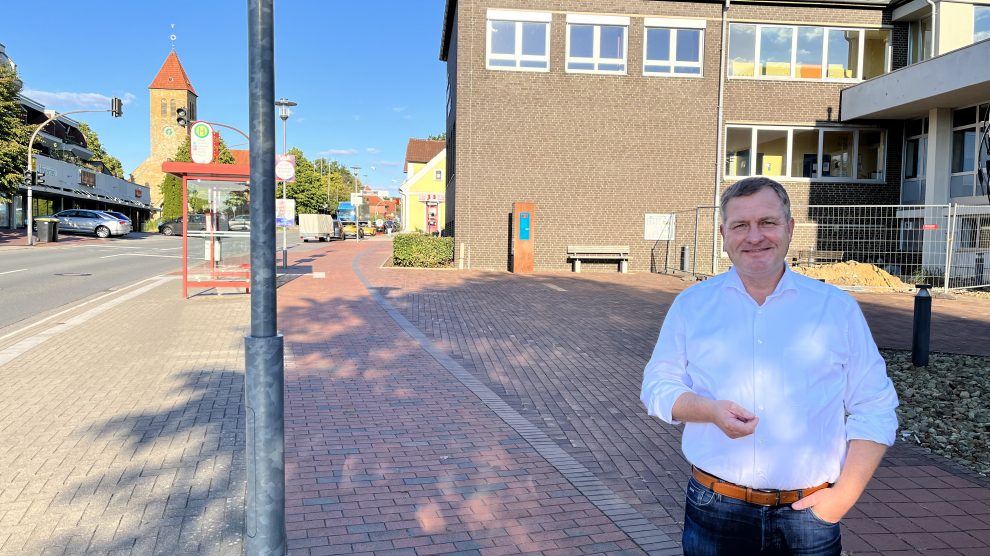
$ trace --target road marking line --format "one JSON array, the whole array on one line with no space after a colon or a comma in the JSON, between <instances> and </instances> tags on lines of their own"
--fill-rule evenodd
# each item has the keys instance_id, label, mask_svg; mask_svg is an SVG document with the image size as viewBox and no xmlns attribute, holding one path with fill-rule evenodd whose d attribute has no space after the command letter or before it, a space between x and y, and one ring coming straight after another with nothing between
<instances>
[{"instance_id":1,"label":"road marking line","mask_svg":"<svg viewBox=\"0 0 990 556\"><path fill-rule=\"evenodd\" d=\"M157 287L171 278L160 278L140 288L131 291L101 305L94 307L83 313L70 318L64 322L57 324L30 337L24 339L7 348L0 352L0 367L14 359L50 338L82 324L124 302Z\"/></svg>"},{"instance_id":2,"label":"road marking line","mask_svg":"<svg viewBox=\"0 0 990 556\"><path fill-rule=\"evenodd\" d=\"M133 253L122 253L116 254L98 257L102 259L105 258L119 257L128 256L151 257L172 258L176 258L180 259L183 258L179 255L167 255L155 254Z\"/></svg>"},{"instance_id":3,"label":"road marking line","mask_svg":"<svg viewBox=\"0 0 990 556\"><path fill-rule=\"evenodd\" d=\"M2 272L0 272L0 275L14 273L29 270L25 268L26 269L20 269Z\"/></svg>"},{"instance_id":4,"label":"road marking line","mask_svg":"<svg viewBox=\"0 0 990 556\"><path fill-rule=\"evenodd\" d=\"M568 291L558 286L553 284L545 283L544 285L548 287L557 291L564 292Z\"/></svg>"},{"instance_id":5,"label":"road marking line","mask_svg":"<svg viewBox=\"0 0 990 556\"><path fill-rule=\"evenodd\" d=\"M16 331L12 332L0 337L0 342L10 337L21 333L83 306L96 302L107 297L119 294L146 282L152 280L167 280L178 279L178 277L172 277L164 275L160 275L141 280L131 284L124 286L119 289L111 291L92 299L82 302L77 305L64 310L27 325Z\"/></svg>"}]
</instances>

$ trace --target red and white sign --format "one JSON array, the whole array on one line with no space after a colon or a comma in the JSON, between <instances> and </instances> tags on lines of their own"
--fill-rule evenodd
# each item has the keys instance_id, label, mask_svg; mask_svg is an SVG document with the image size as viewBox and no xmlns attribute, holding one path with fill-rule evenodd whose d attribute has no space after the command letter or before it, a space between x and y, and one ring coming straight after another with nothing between
<instances>
[{"instance_id":1,"label":"red and white sign","mask_svg":"<svg viewBox=\"0 0 990 556\"><path fill-rule=\"evenodd\" d=\"M190 154L193 162L201 164L208 164L212 162L214 157L214 132L212 126L203 122L195 122L190 129Z\"/></svg>"},{"instance_id":2,"label":"red and white sign","mask_svg":"<svg viewBox=\"0 0 990 556\"><path fill-rule=\"evenodd\" d=\"M295 167L296 166L295 155L276 155L276 161L275 172L277 179L286 182L295 182Z\"/></svg>"},{"instance_id":3,"label":"red and white sign","mask_svg":"<svg viewBox=\"0 0 990 556\"><path fill-rule=\"evenodd\" d=\"M438 194L422 193L418 193L418 200L422 202L445 202L445 194Z\"/></svg>"},{"instance_id":4,"label":"red and white sign","mask_svg":"<svg viewBox=\"0 0 990 556\"><path fill-rule=\"evenodd\" d=\"M938 225L934 223L929 223L931 224L923 224L922 226L922 230L936 230L938 229Z\"/></svg>"}]
</instances>

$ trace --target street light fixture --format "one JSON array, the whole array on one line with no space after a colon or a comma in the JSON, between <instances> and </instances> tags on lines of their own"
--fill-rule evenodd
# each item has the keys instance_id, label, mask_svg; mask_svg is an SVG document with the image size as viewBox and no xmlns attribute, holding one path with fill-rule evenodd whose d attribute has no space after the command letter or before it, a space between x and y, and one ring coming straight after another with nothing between
<instances>
[{"instance_id":1,"label":"street light fixture","mask_svg":"<svg viewBox=\"0 0 990 556\"><path fill-rule=\"evenodd\" d=\"M289 108L298 104L283 97L273 103L279 107L279 117L281 118L283 126L283 156L287 155L286 122L291 112ZM283 227L282 264L283 269L287 269L287 227ZM282 186L282 198L284 206L286 199L286 194L287 184L283 179Z\"/></svg>"},{"instance_id":2,"label":"street light fixture","mask_svg":"<svg viewBox=\"0 0 990 556\"><path fill-rule=\"evenodd\" d=\"M27 150L27 163L25 175L27 187L27 228L28 246L34 246L33 221L33 187L36 183L36 175L33 168L33 144L39 132L50 123L60 117L73 114L110 112L114 118L122 116L122 100L114 96L111 100L111 108L106 110L79 110L60 113L54 110L44 110L44 115L48 118L35 129L30 138Z\"/></svg>"}]
</instances>

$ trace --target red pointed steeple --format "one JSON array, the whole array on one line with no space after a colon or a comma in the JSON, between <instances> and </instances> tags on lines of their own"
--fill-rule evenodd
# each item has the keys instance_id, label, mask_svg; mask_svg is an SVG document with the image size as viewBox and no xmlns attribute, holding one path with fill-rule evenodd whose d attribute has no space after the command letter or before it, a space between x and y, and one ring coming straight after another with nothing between
<instances>
[{"instance_id":1,"label":"red pointed steeple","mask_svg":"<svg viewBox=\"0 0 990 556\"><path fill-rule=\"evenodd\" d=\"M166 59L157 75L149 87L149 89L158 89L187 90L196 96L196 93L176 53L172 50Z\"/></svg>"}]
</instances>

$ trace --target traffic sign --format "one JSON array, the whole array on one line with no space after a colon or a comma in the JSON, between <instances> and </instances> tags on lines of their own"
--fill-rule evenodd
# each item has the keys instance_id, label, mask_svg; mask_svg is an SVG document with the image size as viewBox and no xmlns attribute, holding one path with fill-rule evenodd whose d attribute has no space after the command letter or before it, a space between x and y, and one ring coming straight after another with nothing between
<instances>
[{"instance_id":1,"label":"traffic sign","mask_svg":"<svg viewBox=\"0 0 990 556\"><path fill-rule=\"evenodd\" d=\"M214 158L214 140L213 136L214 132L212 126L203 122L197 122L190 128L190 154L193 162L203 164L208 164L212 162Z\"/></svg>"},{"instance_id":2,"label":"traffic sign","mask_svg":"<svg viewBox=\"0 0 990 556\"><path fill-rule=\"evenodd\" d=\"M284 182L295 182L295 155L276 155L276 159L275 174L278 179Z\"/></svg>"}]
</instances>

